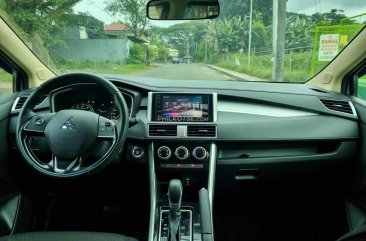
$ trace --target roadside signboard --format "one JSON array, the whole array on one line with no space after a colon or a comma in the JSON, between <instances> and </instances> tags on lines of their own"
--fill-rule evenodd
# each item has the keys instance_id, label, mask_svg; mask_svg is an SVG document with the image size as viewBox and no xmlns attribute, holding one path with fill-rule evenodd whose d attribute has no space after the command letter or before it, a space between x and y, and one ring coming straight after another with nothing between
<instances>
[{"instance_id":1,"label":"roadside signboard","mask_svg":"<svg viewBox=\"0 0 366 241\"><path fill-rule=\"evenodd\" d=\"M320 34L319 50L318 57L318 61L330 61L338 54L339 40L339 34L322 34L321 36Z\"/></svg>"}]
</instances>

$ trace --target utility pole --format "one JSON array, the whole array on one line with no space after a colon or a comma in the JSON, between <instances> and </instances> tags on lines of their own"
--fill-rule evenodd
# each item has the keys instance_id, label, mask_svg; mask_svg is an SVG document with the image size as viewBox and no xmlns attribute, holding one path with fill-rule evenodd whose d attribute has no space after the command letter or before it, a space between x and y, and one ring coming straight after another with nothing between
<instances>
[{"instance_id":1,"label":"utility pole","mask_svg":"<svg viewBox=\"0 0 366 241\"><path fill-rule=\"evenodd\" d=\"M285 36L286 14L286 0L273 0L273 60L272 77L272 81L277 82L284 82L284 65L285 43Z\"/></svg>"},{"instance_id":2,"label":"utility pole","mask_svg":"<svg viewBox=\"0 0 366 241\"><path fill-rule=\"evenodd\" d=\"M190 49L189 39L187 39L187 58L189 55L189 47Z\"/></svg>"},{"instance_id":3,"label":"utility pole","mask_svg":"<svg viewBox=\"0 0 366 241\"><path fill-rule=\"evenodd\" d=\"M253 0L251 0L250 3L250 9L249 26L249 31L248 48L248 61L247 66L250 70L251 64L251 46L252 30L252 20L253 4Z\"/></svg>"},{"instance_id":4,"label":"utility pole","mask_svg":"<svg viewBox=\"0 0 366 241\"><path fill-rule=\"evenodd\" d=\"M208 44L209 30L209 26L210 22L208 20L207 22L207 29L205 43L205 63L208 64Z\"/></svg>"},{"instance_id":5,"label":"utility pole","mask_svg":"<svg viewBox=\"0 0 366 241\"><path fill-rule=\"evenodd\" d=\"M205 45L205 63L208 64L208 39L206 36Z\"/></svg>"}]
</instances>

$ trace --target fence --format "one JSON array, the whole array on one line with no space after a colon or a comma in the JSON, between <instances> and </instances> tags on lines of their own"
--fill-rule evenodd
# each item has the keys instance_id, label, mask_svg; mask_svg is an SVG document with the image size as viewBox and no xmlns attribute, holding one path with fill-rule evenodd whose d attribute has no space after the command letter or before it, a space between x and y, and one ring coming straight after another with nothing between
<instances>
[{"instance_id":1,"label":"fence","mask_svg":"<svg viewBox=\"0 0 366 241\"><path fill-rule=\"evenodd\" d=\"M253 48L251 56L250 66L247 65L248 61L248 55L242 50L243 54L237 53L225 54L217 56L214 62L218 65L222 67L234 70L265 79L271 80L272 76L272 67L273 59L272 50L263 48L259 49ZM303 82L311 77L310 72L311 66L312 46L304 46L306 47L287 48L285 51L284 67L285 79L288 82Z\"/></svg>"}]
</instances>

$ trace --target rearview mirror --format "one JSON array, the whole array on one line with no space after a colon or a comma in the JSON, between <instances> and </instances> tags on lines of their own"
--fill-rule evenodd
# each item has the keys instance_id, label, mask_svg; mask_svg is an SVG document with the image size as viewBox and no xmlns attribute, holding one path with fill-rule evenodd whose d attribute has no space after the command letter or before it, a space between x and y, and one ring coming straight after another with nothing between
<instances>
[{"instance_id":1,"label":"rearview mirror","mask_svg":"<svg viewBox=\"0 0 366 241\"><path fill-rule=\"evenodd\" d=\"M218 0L150 0L147 5L147 18L154 20L185 20L206 19L210 19L217 18L220 12L220 8Z\"/></svg>"}]
</instances>

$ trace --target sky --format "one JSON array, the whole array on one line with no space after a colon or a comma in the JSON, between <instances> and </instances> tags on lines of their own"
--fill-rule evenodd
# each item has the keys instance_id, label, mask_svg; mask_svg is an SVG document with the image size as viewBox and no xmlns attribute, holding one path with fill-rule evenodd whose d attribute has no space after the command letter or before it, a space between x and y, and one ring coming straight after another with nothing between
<instances>
[{"instance_id":1,"label":"sky","mask_svg":"<svg viewBox=\"0 0 366 241\"><path fill-rule=\"evenodd\" d=\"M287 5L287 11L301 13L309 15L319 12L323 13L328 12L332 9L340 9L344 10L344 14L349 17L361 14L362 13L366 13L366 0L288 0Z\"/></svg>"},{"instance_id":2,"label":"sky","mask_svg":"<svg viewBox=\"0 0 366 241\"><path fill-rule=\"evenodd\" d=\"M320 12L323 13L328 12L332 9L343 9L346 16L354 16L362 13L366 13L366 0L287 0L287 11L290 12L304 13L305 14L310 15L316 12ZM105 5L105 0L83 0L74 7L75 12L89 12L93 16L101 20L106 24L118 21L118 17L113 17L104 11ZM181 21L163 21L151 20L151 24L162 27L166 27L183 22ZM255 5L253 7L255 10ZM363 18L366 20L366 17Z\"/></svg>"},{"instance_id":3,"label":"sky","mask_svg":"<svg viewBox=\"0 0 366 241\"><path fill-rule=\"evenodd\" d=\"M88 12L93 16L102 21L106 24L118 21L119 19L120 18L111 16L104 10L105 6L104 0L83 0L74 7L75 12ZM183 22L181 21L163 21L151 20L151 23L158 26L163 27L168 27L175 24Z\"/></svg>"}]
</instances>

